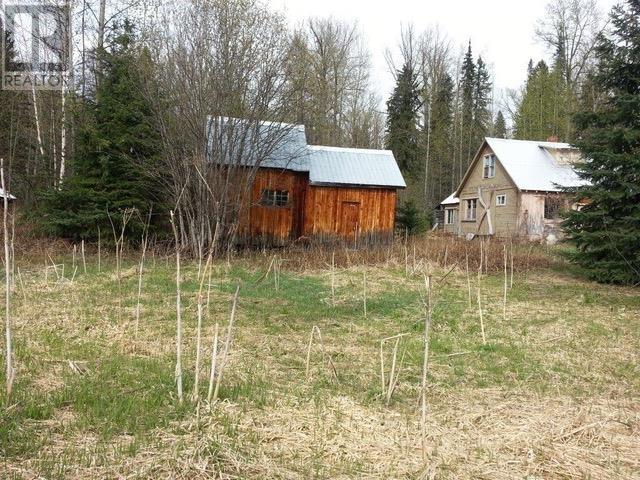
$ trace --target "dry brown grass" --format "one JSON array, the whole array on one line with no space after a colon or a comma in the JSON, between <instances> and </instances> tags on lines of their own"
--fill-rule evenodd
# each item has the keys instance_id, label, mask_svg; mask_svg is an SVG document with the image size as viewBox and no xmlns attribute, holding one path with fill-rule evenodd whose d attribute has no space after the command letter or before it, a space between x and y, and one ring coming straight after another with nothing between
<instances>
[{"instance_id":1,"label":"dry brown grass","mask_svg":"<svg viewBox=\"0 0 640 480\"><path fill-rule=\"evenodd\" d=\"M83 413L66 404L58 407L50 418L25 421L21 428L34 430L33 442L44 441L38 452L6 458L1 467L9 478L58 478L108 478L169 478L192 479L275 478L549 479L637 479L640 471L640 407L637 372L640 318L637 290L593 284L542 268L555 263L542 250L523 245L515 247L516 281L507 302L507 321L502 315L502 245L489 244L489 265L497 274L483 277L482 303L486 306L487 349L480 344L476 308L467 309L467 281L463 268L457 268L443 280L449 269L469 251L470 261L477 262L476 244L429 237L416 241L416 260L409 244L411 271L405 276L404 245L370 251L336 250L336 308L331 306L328 269L333 249L283 250L283 279L277 294L270 276L254 287L274 253L250 252L244 257L215 263L211 314L204 319L204 358L208 358L215 322L226 325L233 288L242 281L236 333L224 382L229 389L215 406L193 406L182 419L141 434L126 432L102 439L99 426L79 423ZM30 359L18 362L18 378L30 379L29 387L45 394L64 387L77 344L85 342L90 346L87 379L100 368L102 358L117 354L133 359L171 359L174 351L172 268L159 259L154 269L151 259L143 293L140 338L133 342L133 319L137 285L135 275L125 279L122 323L116 323L115 280L106 266L102 274L78 275L77 280L44 283L44 273L37 265L24 271L28 304L16 306L16 335ZM427 438L422 444L419 405L421 357L422 315L419 293L424 269L434 274L436 309L433 326L433 351L429 370ZM408 352L392 402L387 408L379 394L379 339L405 332ZM196 266L187 265L185 275L185 371L192 371L195 354ZM327 355L336 363L337 381L314 346L310 380L305 379L305 361L311 325L320 327ZM368 319L362 318L362 271L367 273ZM51 343L52 332L66 344ZM137 395L116 382L126 395ZM447 269L442 256L447 248ZM396 296L407 300L393 304ZM530 271L525 274L527 254Z\"/></svg>"}]
</instances>

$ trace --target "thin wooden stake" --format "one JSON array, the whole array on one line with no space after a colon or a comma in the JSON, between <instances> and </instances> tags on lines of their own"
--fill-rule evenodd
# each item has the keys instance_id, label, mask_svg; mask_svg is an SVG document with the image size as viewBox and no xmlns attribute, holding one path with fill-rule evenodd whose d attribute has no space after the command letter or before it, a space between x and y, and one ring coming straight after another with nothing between
<instances>
[{"instance_id":1,"label":"thin wooden stake","mask_svg":"<svg viewBox=\"0 0 640 480\"><path fill-rule=\"evenodd\" d=\"M98 228L98 241L97 252L98 260L97 258L98 266L97 264L99 274L101 271L101 233L99 225Z\"/></svg>"},{"instance_id":2,"label":"thin wooden stake","mask_svg":"<svg viewBox=\"0 0 640 480\"><path fill-rule=\"evenodd\" d=\"M8 194L6 187L4 169L4 159L0 158L0 183L3 193L3 231L4 249L5 271L5 348L6 370L5 376L6 380L6 401L8 406L11 398L14 377L12 341L11 311L10 306L11 282L11 263L8 226L8 211L9 207Z\"/></svg>"},{"instance_id":3,"label":"thin wooden stake","mask_svg":"<svg viewBox=\"0 0 640 480\"><path fill-rule=\"evenodd\" d=\"M481 300L481 266L478 270L477 287L477 300L479 316L483 344L486 344L485 329L484 330L483 314Z\"/></svg>"},{"instance_id":4,"label":"thin wooden stake","mask_svg":"<svg viewBox=\"0 0 640 480\"><path fill-rule=\"evenodd\" d=\"M468 291L468 308L471 309L472 304L472 300L471 283L470 278L469 263L468 252L466 252L466 272Z\"/></svg>"},{"instance_id":5,"label":"thin wooden stake","mask_svg":"<svg viewBox=\"0 0 640 480\"><path fill-rule=\"evenodd\" d=\"M220 386L223 377L224 369L225 369L233 331L233 325L235 317L238 296L240 290L240 286L238 285L234 294L232 307L229 324L227 330L227 335L225 340L225 344L222 358L219 373L217 377L214 391L213 396L213 401L217 400Z\"/></svg>"},{"instance_id":6,"label":"thin wooden stake","mask_svg":"<svg viewBox=\"0 0 640 480\"><path fill-rule=\"evenodd\" d=\"M367 316L367 285L366 276L366 272L367 271L363 272L363 307L364 317L366 320Z\"/></svg>"},{"instance_id":7,"label":"thin wooden stake","mask_svg":"<svg viewBox=\"0 0 640 480\"><path fill-rule=\"evenodd\" d=\"M510 289L513 288L514 274L514 267L513 246L513 239L510 239Z\"/></svg>"},{"instance_id":8,"label":"thin wooden stake","mask_svg":"<svg viewBox=\"0 0 640 480\"><path fill-rule=\"evenodd\" d=\"M507 298L508 276L507 264L508 256L506 244L503 246L504 268L504 278L503 301L503 320L506 321L506 312Z\"/></svg>"},{"instance_id":9,"label":"thin wooden stake","mask_svg":"<svg viewBox=\"0 0 640 480\"><path fill-rule=\"evenodd\" d=\"M173 211L170 211L170 221L174 235L175 242L176 262L176 357L175 376L177 387L178 402L182 403L183 399L182 376L182 367L181 363L182 351L182 320L181 297L180 255L180 246L178 234Z\"/></svg>"},{"instance_id":10,"label":"thin wooden stake","mask_svg":"<svg viewBox=\"0 0 640 480\"><path fill-rule=\"evenodd\" d=\"M335 251L332 252L331 273L331 290L332 306L335 306Z\"/></svg>"},{"instance_id":11,"label":"thin wooden stake","mask_svg":"<svg viewBox=\"0 0 640 480\"><path fill-rule=\"evenodd\" d=\"M426 429L427 409L427 399L426 401L427 385L428 362L429 352L430 330L432 311L432 277L424 275L424 279L426 291L426 309L424 335L423 367L422 370L421 395L421 418L423 429Z\"/></svg>"},{"instance_id":12,"label":"thin wooden stake","mask_svg":"<svg viewBox=\"0 0 640 480\"><path fill-rule=\"evenodd\" d=\"M84 239L82 239L81 244L81 252L83 267L83 271L85 275L87 272L86 266L85 251L85 243Z\"/></svg>"},{"instance_id":13,"label":"thin wooden stake","mask_svg":"<svg viewBox=\"0 0 640 480\"><path fill-rule=\"evenodd\" d=\"M204 283L208 268L210 268L212 256L212 251L210 251L205 264L204 269L201 273L199 289L197 297L197 322L196 345L196 355L194 383L194 387L192 397L193 401L199 401L199 390L200 368L202 344L201 340L202 332L203 306L203 293Z\"/></svg>"},{"instance_id":14,"label":"thin wooden stake","mask_svg":"<svg viewBox=\"0 0 640 480\"><path fill-rule=\"evenodd\" d=\"M214 386L214 381L215 377L217 360L218 350L219 325L217 322L215 325L213 344L212 346L211 363L207 400L209 402L211 402Z\"/></svg>"}]
</instances>

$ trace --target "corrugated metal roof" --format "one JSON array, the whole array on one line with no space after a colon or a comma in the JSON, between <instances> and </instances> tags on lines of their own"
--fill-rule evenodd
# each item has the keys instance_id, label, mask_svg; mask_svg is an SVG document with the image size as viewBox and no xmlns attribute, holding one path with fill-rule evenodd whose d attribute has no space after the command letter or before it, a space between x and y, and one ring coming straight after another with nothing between
<instances>
[{"instance_id":1,"label":"corrugated metal roof","mask_svg":"<svg viewBox=\"0 0 640 480\"><path fill-rule=\"evenodd\" d=\"M252 166L259 162L261 167L287 169L297 171L308 171L307 159L308 155L305 131L305 127L301 125L263 121L258 122L241 119L225 117L208 117L207 125L208 139L208 154L222 163L245 166ZM213 141L217 135L218 141Z\"/></svg>"},{"instance_id":2,"label":"corrugated metal roof","mask_svg":"<svg viewBox=\"0 0 640 480\"><path fill-rule=\"evenodd\" d=\"M459 199L456 195L456 192L454 192L450 195L439 204L444 205L452 205L459 204Z\"/></svg>"},{"instance_id":3,"label":"corrugated metal roof","mask_svg":"<svg viewBox=\"0 0 640 480\"><path fill-rule=\"evenodd\" d=\"M207 122L208 140L208 154L211 161L244 166L253 166L259 161L260 167L285 169L309 173L310 184L338 184L405 188L406 185L396 161L391 151L307 145L304 126L283 123L263 122L250 122L246 120L223 117L209 117ZM262 137L274 147L252 152L250 147L261 144ZM214 141L217 134L219 141Z\"/></svg>"},{"instance_id":4,"label":"corrugated metal roof","mask_svg":"<svg viewBox=\"0 0 640 480\"><path fill-rule=\"evenodd\" d=\"M343 184L405 188L406 185L396 161L391 151L319 146L309 146L310 184Z\"/></svg>"},{"instance_id":5,"label":"corrugated metal roof","mask_svg":"<svg viewBox=\"0 0 640 480\"><path fill-rule=\"evenodd\" d=\"M487 143L518 188L522 190L560 191L562 187L571 187L583 185L585 181L580 178L571 165L558 162L551 152L555 150L577 150L567 143L530 141L506 139L486 138Z\"/></svg>"}]
</instances>

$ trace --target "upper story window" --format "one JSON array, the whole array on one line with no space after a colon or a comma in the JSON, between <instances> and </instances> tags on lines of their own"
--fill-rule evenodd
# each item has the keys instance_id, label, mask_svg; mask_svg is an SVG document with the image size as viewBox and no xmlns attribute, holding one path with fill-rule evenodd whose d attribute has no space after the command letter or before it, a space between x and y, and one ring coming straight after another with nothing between
<instances>
[{"instance_id":1,"label":"upper story window","mask_svg":"<svg viewBox=\"0 0 640 480\"><path fill-rule=\"evenodd\" d=\"M476 219L477 203L477 199L467 199L466 202L465 216L465 220L470 221L475 221Z\"/></svg>"},{"instance_id":2,"label":"upper story window","mask_svg":"<svg viewBox=\"0 0 640 480\"><path fill-rule=\"evenodd\" d=\"M288 205L289 201L289 192L284 190L270 190L266 189L262 191L260 203L261 205L266 206L284 207Z\"/></svg>"},{"instance_id":3,"label":"upper story window","mask_svg":"<svg viewBox=\"0 0 640 480\"><path fill-rule=\"evenodd\" d=\"M506 195L502 194L504 195L497 195L496 198L496 205L499 206L504 206L507 204L507 200Z\"/></svg>"},{"instance_id":4,"label":"upper story window","mask_svg":"<svg viewBox=\"0 0 640 480\"><path fill-rule=\"evenodd\" d=\"M489 155L485 155L483 161L483 178L491 178L495 177L495 167L496 159L495 155L491 154Z\"/></svg>"}]
</instances>

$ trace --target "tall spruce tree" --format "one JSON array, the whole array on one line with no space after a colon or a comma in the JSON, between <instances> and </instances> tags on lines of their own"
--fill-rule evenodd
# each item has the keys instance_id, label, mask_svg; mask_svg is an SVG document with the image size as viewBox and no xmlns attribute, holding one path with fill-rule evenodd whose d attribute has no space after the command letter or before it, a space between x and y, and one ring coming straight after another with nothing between
<instances>
[{"instance_id":1,"label":"tall spruce tree","mask_svg":"<svg viewBox=\"0 0 640 480\"><path fill-rule=\"evenodd\" d=\"M387 103L386 138L386 148L392 150L402 172L410 176L415 175L419 167L418 114L421 104L417 77L411 65L405 64L397 75L396 85L392 94Z\"/></svg>"},{"instance_id":2,"label":"tall spruce tree","mask_svg":"<svg viewBox=\"0 0 640 480\"><path fill-rule=\"evenodd\" d=\"M79 130L76 140L76 149L71 163L72 175L64 183L61 190L44 194L43 217L44 228L55 235L76 238L95 238L100 227L103 231L110 231L113 218L117 223L126 209L135 209L140 213L131 218L128 231L137 238L143 225L144 219L154 203L157 211L161 197L155 176L160 143L150 106L143 96L141 66L147 62L145 53L135 45L132 25L126 22L114 36L109 47L98 55L101 66L101 79L93 100L85 100L80 107L86 122Z\"/></svg>"},{"instance_id":3,"label":"tall spruce tree","mask_svg":"<svg viewBox=\"0 0 640 480\"><path fill-rule=\"evenodd\" d=\"M472 155L478 147L475 144L473 123L474 117L474 94L475 86L476 68L473 57L471 43L469 42L468 48L463 60L460 85L461 95L461 132L465 149L463 162L465 167L471 160Z\"/></svg>"},{"instance_id":4,"label":"tall spruce tree","mask_svg":"<svg viewBox=\"0 0 640 480\"><path fill-rule=\"evenodd\" d=\"M478 148L484 138L490 131L492 124L492 117L490 108L492 83L486 65L480 55L476 64L476 69L473 92L473 129L476 148Z\"/></svg>"},{"instance_id":5,"label":"tall spruce tree","mask_svg":"<svg viewBox=\"0 0 640 480\"><path fill-rule=\"evenodd\" d=\"M563 225L578 248L572 258L587 270L590 276L597 281L640 285L640 0L627 0L624 4L614 7L611 14L611 32L600 37L596 51L598 68L593 80L599 88L606 93L604 104L596 111L589 109L574 116L578 139L574 142L587 160L577 167L579 175L590 184L571 190L577 199L586 201L587 205L579 211L571 211Z\"/></svg>"},{"instance_id":6,"label":"tall spruce tree","mask_svg":"<svg viewBox=\"0 0 640 480\"><path fill-rule=\"evenodd\" d=\"M496 138L507 138L507 131L506 122L501 110L499 112L498 110L493 127L493 131L492 135Z\"/></svg>"}]
</instances>

